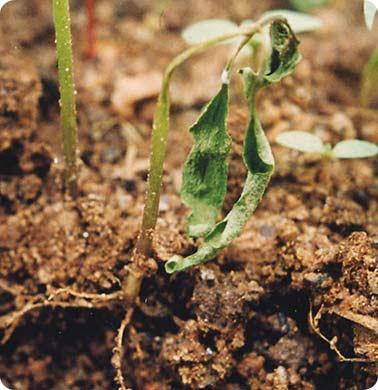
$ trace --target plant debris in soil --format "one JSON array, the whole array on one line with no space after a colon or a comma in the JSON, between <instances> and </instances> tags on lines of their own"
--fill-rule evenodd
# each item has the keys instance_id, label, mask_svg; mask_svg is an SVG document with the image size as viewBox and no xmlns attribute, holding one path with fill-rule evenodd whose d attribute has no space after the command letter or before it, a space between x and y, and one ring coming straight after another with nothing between
<instances>
[{"instance_id":1,"label":"plant debris in soil","mask_svg":"<svg viewBox=\"0 0 378 390\"><path fill-rule=\"evenodd\" d=\"M97 1L99 26L98 59L86 61L81 33L84 10L74 5L73 14L77 74L81 164L79 182L80 195L76 201L67 200L62 193L62 158L60 150L57 81L49 5L30 1L25 7L16 1L3 12L4 27L0 42L0 332L0 379L11 389L116 389L113 348L118 346L118 362L127 387L146 390L163 389L365 389L374 384L378 373L378 188L376 160L325 161L274 145L277 168L264 199L240 236L212 262L171 277L164 272L164 263L174 254L193 254L198 244L185 235L187 211L179 199L182 164L192 145L186 130L218 85L219 77L207 76L221 71L228 51L224 46L190 61L178 75L172 87L174 114L164 175L160 217L154 241L154 257L158 264L156 272L144 278L139 299L125 323L124 337L116 338L127 308L120 292L140 224L148 165L150 127L159 77L170 59L184 47L178 32L191 21L217 16L235 19L253 18L268 8L285 6L283 1L254 2L230 1L222 8L216 0L171 2L156 32L146 21L151 12L150 1L116 3ZM262 122L271 143L280 132L298 128L317 133L326 143L355 138L378 143L378 112L360 108L356 91L362 69L377 42L364 28L362 18L347 26L353 33L353 49L345 34L347 16L355 12L351 4L341 12L337 7L318 10L327 28L300 38L303 60L292 77L263 92L259 104ZM229 133L235 141L231 149L228 192L222 212L226 213L240 194L246 173L242 160L242 135L248 119L247 111L240 108L240 94L235 90L229 120Z\"/></svg>"}]
</instances>

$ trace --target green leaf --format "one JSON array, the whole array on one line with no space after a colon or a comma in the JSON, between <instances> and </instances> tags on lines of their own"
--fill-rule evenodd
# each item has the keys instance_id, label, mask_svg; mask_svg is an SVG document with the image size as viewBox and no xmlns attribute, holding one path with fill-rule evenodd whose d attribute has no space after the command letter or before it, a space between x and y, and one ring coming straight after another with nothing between
<instances>
[{"instance_id":1,"label":"green leaf","mask_svg":"<svg viewBox=\"0 0 378 390\"><path fill-rule=\"evenodd\" d=\"M366 141L358 140L345 140L340 142L333 148L332 153L333 156L340 159L351 159L372 157L377 156L378 152L378 145Z\"/></svg>"},{"instance_id":2,"label":"green leaf","mask_svg":"<svg viewBox=\"0 0 378 390\"><path fill-rule=\"evenodd\" d=\"M367 27L371 30L373 27L375 17L378 7L378 0L365 0L364 3L364 12L365 20Z\"/></svg>"},{"instance_id":3,"label":"green leaf","mask_svg":"<svg viewBox=\"0 0 378 390\"><path fill-rule=\"evenodd\" d=\"M276 9L278 10L273 10L265 12L262 16L281 16L286 18L292 29L296 34L313 31L319 29L324 25L321 19L317 17L289 10L281 9Z\"/></svg>"},{"instance_id":4,"label":"green leaf","mask_svg":"<svg viewBox=\"0 0 378 390\"><path fill-rule=\"evenodd\" d=\"M269 66L263 78L264 80L264 86L279 82L280 80L289 75L295 70L296 65L300 62L301 58L298 49L299 42L291 29L286 23L278 22L274 22L271 26L271 32L270 30L272 45L272 51Z\"/></svg>"},{"instance_id":5,"label":"green leaf","mask_svg":"<svg viewBox=\"0 0 378 390\"><path fill-rule=\"evenodd\" d=\"M361 88L361 102L364 107L377 106L378 104L378 87L377 89L378 81L378 50L376 50L370 58L363 71L362 77Z\"/></svg>"},{"instance_id":6,"label":"green leaf","mask_svg":"<svg viewBox=\"0 0 378 390\"><path fill-rule=\"evenodd\" d=\"M224 200L227 188L227 174L228 170L227 159L231 146L231 139L227 133L228 95L228 85L223 84L220 90L205 108L198 120L190 129L194 137L194 145L184 166L181 199L193 211L188 220L188 234L193 237L201 237L207 234L214 226Z\"/></svg>"},{"instance_id":7,"label":"green leaf","mask_svg":"<svg viewBox=\"0 0 378 390\"><path fill-rule=\"evenodd\" d=\"M295 9L302 12L306 12L314 8L320 7L324 5L329 1L326 0L290 0L290 3L294 9Z\"/></svg>"},{"instance_id":8,"label":"green leaf","mask_svg":"<svg viewBox=\"0 0 378 390\"><path fill-rule=\"evenodd\" d=\"M278 135L276 139L277 143L285 147L297 150L302 152L309 153L316 153L323 154L325 146L322 141L319 137L310 133L301 131L287 131L289 132L284 132Z\"/></svg>"},{"instance_id":9,"label":"green leaf","mask_svg":"<svg viewBox=\"0 0 378 390\"><path fill-rule=\"evenodd\" d=\"M222 35L233 32L238 30L238 26L234 23L228 20L218 19L210 19L195 23L189 26L182 31L182 36L186 43L190 45L194 45L199 44ZM225 42L230 44L230 40ZM232 41L236 41L233 38Z\"/></svg>"}]
</instances>

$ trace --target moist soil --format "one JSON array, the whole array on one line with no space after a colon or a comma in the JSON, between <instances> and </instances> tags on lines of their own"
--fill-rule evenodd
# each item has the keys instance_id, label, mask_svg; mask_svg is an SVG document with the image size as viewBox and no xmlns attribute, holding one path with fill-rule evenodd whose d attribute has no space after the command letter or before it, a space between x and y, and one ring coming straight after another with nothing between
<instances>
[{"instance_id":1,"label":"moist soil","mask_svg":"<svg viewBox=\"0 0 378 390\"><path fill-rule=\"evenodd\" d=\"M369 34L363 23L360 7L349 1L335 1L335 6L317 10L325 25L319 32L300 36L303 59L294 75L260 95L259 110L268 138L272 141L277 168L265 196L254 216L233 245L207 264L176 275L166 275L163 264L174 254L191 254L199 244L185 236L185 220L188 213L179 198L181 168L192 142L187 129L219 86L219 77L230 50L226 45L191 60L178 72L172 87L173 116L164 177L160 216L154 240L154 258L158 267L146 275L122 342L124 349L121 363L126 385L135 390L180 389L366 389L374 385L378 371L378 201L377 160L325 161L315 156L307 156L274 145L275 136L284 130L297 129L314 132L331 145L343 139L359 138L378 143L378 111L359 106L359 85L361 72L376 44L376 31ZM245 1L186 0L168 3L164 13L158 18L150 1L103 2L97 1L97 58L85 58L85 14L81 4L73 5L73 22L80 142L79 198L72 200L63 194L58 92L51 11L48 3L13 1L2 12L0 50L0 354L0 378L10 389L116 389L113 349L117 332L127 309L126 302L117 298L125 278L140 225L147 176L151 120L163 70L171 58L185 47L179 33L187 23L211 17L225 17L237 21L258 16L267 8L288 6L284 1L249 2ZM240 194L246 173L241 157L243 136L248 117L240 86L235 83L228 127L234 142L230 159L229 190L222 212L226 213Z\"/></svg>"}]
</instances>

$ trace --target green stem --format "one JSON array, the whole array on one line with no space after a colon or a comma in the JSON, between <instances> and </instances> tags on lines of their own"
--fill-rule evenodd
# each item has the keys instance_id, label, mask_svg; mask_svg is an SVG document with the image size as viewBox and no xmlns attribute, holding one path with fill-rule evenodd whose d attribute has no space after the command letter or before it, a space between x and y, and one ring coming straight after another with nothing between
<instances>
[{"instance_id":1,"label":"green stem","mask_svg":"<svg viewBox=\"0 0 378 390\"><path fill-rule=\"evenodd\" d=\"M72 197L76 197L77 193L77 125L74 78L73 73L73 60L71 30L69 4L69 0L53 0L53 11L56 39L56 44L60 90L61 125L62 127L65 164L65 188Z\"/></svg>"},{"instance_id":2,"label":"green stem","mask_svg":"<svg viewBox=\"0 0 378 390\"><path fill-rule=\"evenodd\" d=\"M248 28L220 36L200 44L191 47L176 57L168 66L164 74L161 91L158 101L153 122L151 155L150 158L150 170L148 178L146 198L141 231L135 249L135 253L146 257L150 255L152 244L153 232L155 228L158 216L161 187L163 170L169 126L169 111L170 107L169 92L170 82L175 70L186 61L190 58L222 42L236 37L245 36L245 38L234 56L231 60L228 65L230 67L240 50L256 32L260 31L262 27L274 21L286 19L280 17L274 16L272 17L263 18Z\"/></svg>"}]
</instances>

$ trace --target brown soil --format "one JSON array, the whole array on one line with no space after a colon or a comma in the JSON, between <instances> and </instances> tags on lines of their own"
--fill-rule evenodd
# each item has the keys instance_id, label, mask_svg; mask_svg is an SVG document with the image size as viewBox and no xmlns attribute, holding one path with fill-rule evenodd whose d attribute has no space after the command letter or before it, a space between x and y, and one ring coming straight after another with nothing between
<instances>
[{"instance_id":1,"label":"brown soil","mask_svg":"<svg viewBox=\"0 0 378 390\"><path fill-rule=\"evenodd\" d=\"M284 1L255 2L237 1L192 0L172 2L161 19L161 28L153 31L150 1L116 3L98 0L98 59L85 61L82 31L85 20L82 7L73 8L80 133L80 196L75 202L63 196L56 71L50 10L47 4L12 2L1 15L0 64L0 306L0 379L12 389L116 389L115 371L111 363L116 334L127 308L120 293L140 224L148 162L151 121L160 74L173 55L185 47L178 33L189 22L209 17L256 18L265 8L284 6ZM228 49L223 47L192 60L178 74L172 88L174 107L159 221L154 242L154 256L159 268L144 279L140 295L125 333L122 369L127 385L136 390L173 389L365 389L374 384L378 370L378 188L376 160L325 161L274 146L277 169L265 197L240 237L215 260L184 273L168 276L162 265L173 254L188 254L195 250L197 244L185 236L186 211L179 198L181 166L192 144L186 129L216 89ZM272 143L278 133L290 129L313 131L332 144L347 138L360 138L378 143L378 111L360 109L358 101L359 76L376 43L374 33L368 33L351 5L344 8L339 0L337 6L318 11L327 24L321 32L301 36L303 59L294 75L260 97L261 118ZM229 191L224 208L225 213L239 195L246 172L241 161L242 137L248 116L236 87L228 128L235 142L230 159ZM119 86L133 84L128 94Z\"/></svg>"}]
</instances>

